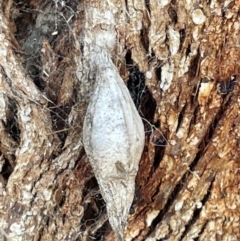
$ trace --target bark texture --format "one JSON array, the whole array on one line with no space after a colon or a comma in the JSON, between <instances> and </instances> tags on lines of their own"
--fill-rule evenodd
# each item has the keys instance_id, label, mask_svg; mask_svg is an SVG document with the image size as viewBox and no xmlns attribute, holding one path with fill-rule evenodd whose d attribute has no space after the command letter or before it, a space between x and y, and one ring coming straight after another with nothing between
<instances>
[{"instance_id":1,"label":"bark texture","mask_svg":"<svg viewBox=\"0 0 240 241\"><path fill-rule=\"evenodd\" d=\"M92 47L95 33L99 30L109 31L109 25L115 25L116 43L109 53L127 87L144 122L145 132L145 146L136 180L136 192L130 213L125 237L126 241L157 240L240 240L239 220L240 216L240 105L239 68L240 48L239 31L240 27L239 0L231 1L172 1L168 0L156 1L128 0L84 1L34 0L22 1L2 0L0 4L0 191L0 238L8 240L117 240L108 222L106 207L82 144L82 132L83 122L96 77L92 69ZM108 23L109 10L114 16L114 21ZM105 13L106 18L98 17L95 10Z\"/></svg>"}]
</instances>

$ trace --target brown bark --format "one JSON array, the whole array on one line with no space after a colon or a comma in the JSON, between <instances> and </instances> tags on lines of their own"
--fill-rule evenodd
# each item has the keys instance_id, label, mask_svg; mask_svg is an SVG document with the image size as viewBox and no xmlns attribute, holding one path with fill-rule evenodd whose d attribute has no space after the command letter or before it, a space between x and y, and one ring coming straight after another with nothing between
<instances>
[{"instance_id":1,"label":"brown bark","mask_svg":"<svg viewBox=\"0 0 240 241\"><path fill-rule=\"evenodd\" d=\"M94 81L96 77L89 69L86 34L94 26L94 31L99 28L98 23L92 23L89 8L95 8L103 11L108 8L114 10L117 43L111 54L121 76L127 85L144 123L146 137L145 146L136 180L136 191L126 232L126 240L192 240L196 237L200 240L240 240L239 218L240 198L239 153L240 149L239 80L239 11L240 1L124 1L110 0L101 2L95 1L39 1L31 0L22 2L4 0L0 4L0 158L0 237L12 240L116 240L107 219L106 208L81 141L83 121Z\"/></svg>"}]
</instances>

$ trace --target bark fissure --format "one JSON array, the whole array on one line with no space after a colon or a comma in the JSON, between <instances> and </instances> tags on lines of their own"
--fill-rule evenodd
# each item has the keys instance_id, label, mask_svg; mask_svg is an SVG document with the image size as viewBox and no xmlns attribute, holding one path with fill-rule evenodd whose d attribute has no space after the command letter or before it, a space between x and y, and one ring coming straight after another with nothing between
<instances>
[{"instance_id":1,"label":"bark fissure","mask_svg":"<svg viewBox=\"0 0 240 241\"><path fill-rule=\"evenodd\" d=\"M193 213L192 217L193 218L189 220L185 227L185 229L182 233L180 239L181 240L183 240L188 238L187 233L188 235L189 230L191 230L196 222L199 218L200 214L202 210L202 206L205 206L206 203L209 199L212 188L212 185L214 181L214 177L213 179L210 183L206 193L202 200L199 203L199 207L196 207ZM201 235L201 231L200 230L199 236Z\"/></svg>"}]
</instances>

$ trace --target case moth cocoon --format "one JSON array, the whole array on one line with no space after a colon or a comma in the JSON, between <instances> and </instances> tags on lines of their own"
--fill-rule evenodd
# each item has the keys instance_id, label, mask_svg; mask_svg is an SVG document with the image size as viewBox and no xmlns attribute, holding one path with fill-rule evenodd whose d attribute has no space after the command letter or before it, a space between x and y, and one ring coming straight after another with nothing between
<instances>
[{"instance_id":1,"label":"case moth cocoon","mask_svg":"<svg viewBox=\"0 0 240 241\"><path fill-rule=\"evenodd\" d=\"M103 197L106 203L109 221L119 241L124 239L124 231L127 224L128 214L134 197L135 187L135 179L144 145L145 137L144 129L142 121L131 98L130 94L119 74L117 69L109 57L107 61L99 67L97 67L96 74L96 81L95 86L87 111L84 122L83 131L83 141L86 153L92 166L100 188Z\"/></svg>"}]
</instances>

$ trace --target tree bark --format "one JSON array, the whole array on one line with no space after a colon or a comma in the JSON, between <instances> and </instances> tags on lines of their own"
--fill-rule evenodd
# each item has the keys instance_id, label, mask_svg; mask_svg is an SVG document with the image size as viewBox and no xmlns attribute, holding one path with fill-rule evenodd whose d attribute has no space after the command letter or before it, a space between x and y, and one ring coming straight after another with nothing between
<instances>
[{"instance_id":1,"label":"tree bark","mask_svg":"<svg viewBox=\"0 0 240 241\"><path fill-rule=\"evenodd\" d=\"M98 45L95 32L112 30L115 36L115 45L110 51L110 56L127 86L144 124L145 132L145 145L137 174L135 197L131 207L125 236L125 240L221 240L240 240L239 218L240 214L240 168L239 155L240 151L239 64L240 53L239 30L239 11L240 1L156 1L126 0L81 1L37 0L20 1L4 0L0 2L0 194L0 240L86 240L117 240L108 221L106 206L99 190L98 184L83 147L82 140L83 121L97 76L92 67L93 45ZM115 17L110 21L110 13Z\"/></svg>"}]
</instances>

